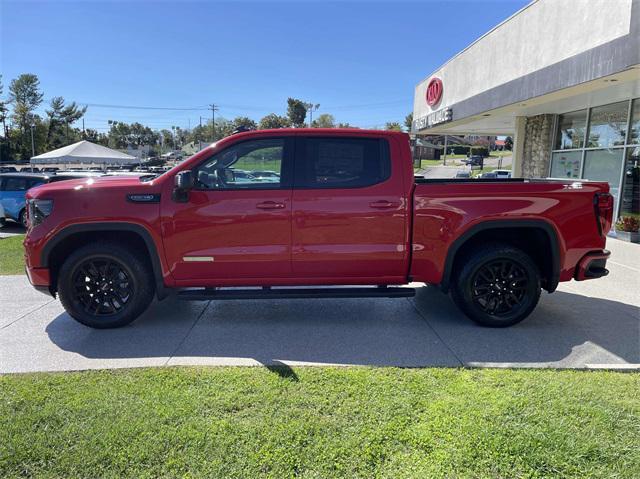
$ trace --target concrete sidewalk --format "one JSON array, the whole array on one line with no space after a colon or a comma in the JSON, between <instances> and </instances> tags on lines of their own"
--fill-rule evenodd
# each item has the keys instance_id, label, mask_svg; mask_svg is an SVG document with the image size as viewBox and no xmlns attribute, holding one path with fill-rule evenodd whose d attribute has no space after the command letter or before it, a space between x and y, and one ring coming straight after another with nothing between
<instances>
[{"instance_id":1,"label":"concrete sidewalk","mask_svg":"<svg viewBox=\"0 0 640 479\"><path fill-rule=\"evenodd\" d=\"M525 367L591 368L605 367L639 368L640 355L640 246L610 239L607 247L613 251L609 277L597 281L563 283L553 295L544 294L536 311L524 322L508 329L490 329L477 326L460 313L448 297L431 287L422 287L414 299L272 300L265 301L184 302L171 298L153 305L145 315L128 327L115 330L94 330L78 324L66 314L58 301L34 291L23 276L0 276L0 373L195 364L212 365L310 364L327 365Z\"/></svg>"}]
</instances>

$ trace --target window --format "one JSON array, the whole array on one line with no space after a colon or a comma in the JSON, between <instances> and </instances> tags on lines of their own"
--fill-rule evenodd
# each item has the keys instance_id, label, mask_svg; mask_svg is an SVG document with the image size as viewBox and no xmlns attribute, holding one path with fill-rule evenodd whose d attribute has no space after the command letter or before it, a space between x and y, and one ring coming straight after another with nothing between
<instances>
[{"instance_id":1,"label":"window","mask_svg":"<svg viewBox=\"0 0 640 479\"><path fill-rule=\"evenodd\" d=\"M622 171L622 163L624 150L621 147L616 149L590 150L585 152L583 178L590 180L601 181L609 182L611 194L615 197L616 204L620 197L619 193L620 179Z\"/></svg>"},{"instance_id":2,"label":"window","mask_svg":"<svg viewBox=\"0 0 640 479\"><path fill-rule=\"evenodd\" d=\"M592 108L589 123L589 129L587 147L592 148L611 148L609 147L624 145L627 127L627 119L629 103L628 101Z\"/></svg>"},{"instance_id":3,"label":"window","mask_svg":"<svg viewBox=\"0 0 640 479\"><path fill-rule=\"evenodd\" d=\"M629 143L632 144L636 144L640 143L640 99L634 99L632 105L631 118L630 122Z\"/></svg>"},{"instance_id":4,"label":"window","mask_svg":"<svg viewBox=\"0 0 640 479\"><path fill-rule=\"evenodd\" d=\"M556 137L556 142L555 149L569 149L582 148L584 145L584 138L585 134L587 110L581 110L574 112L560 115L558 123L558 129Z\"/></svg>"},{"instance_id":5,"label":"window","mask_svg":"<svg viewBox=\"0 0 640 479\"><path fill-rule=\"evenodd\" d=\"M285 145L285 139L279 138L277 139L265 139L246 141L232 146L216 154L198 167L195 173L195 188L200 189L261 189L280 188Z\"/></svg>"},{"instance_id":6,"label":"window","mask_svg":"<svg viewBox=\"0 0 640 479\"><path fill-rule=\"evenodd\" d=\"M623 174L623 189L621 207L621 216L634 216L640 220L640 146L627 148L627 153L625 167Z\"/></svg>"},{"instance_id":7,"label":"window","mask_svg":"<svg viewBox=\"0 0 640 479\"><path fill-rule=\"evenodd\" d=\"M308 137L305 142L303 164L297 171L296 186L311 188L347 188L371 186L387 179L390 175L390 161L387 141L378 139L354 138L318 138Z\"/></svg>"},{"instance_id":8,"label":"window","mask_svg":"<svg viewBox=\"0 0 640 479\"><path fill-rule=\"evenodd\" d=\"M553 178L580 178L582 157L582 151L570 151L568 152L557 152L553 153L552 158L550 176Z\"/></svg>"},{"instance_id":9,"label":"window","mask_svg":"<svg viewBox=\"0 0 640 479\"><path fill-rule=\"evenodd\" d=\"M32 186L32 182L28 181L28 178L13 177L9 177L4 180L3 191L26 191Z\"/></svg>"}]
</instances>

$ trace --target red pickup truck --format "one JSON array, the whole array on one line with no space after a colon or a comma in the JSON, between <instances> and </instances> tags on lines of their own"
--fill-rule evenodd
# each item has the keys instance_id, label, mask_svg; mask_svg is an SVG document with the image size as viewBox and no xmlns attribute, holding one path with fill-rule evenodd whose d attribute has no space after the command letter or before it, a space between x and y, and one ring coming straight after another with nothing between
<instances>
[{"instance_id":1,"label":"red pickup truck","mask_svg":"<svg viewBox=\"0 0 640 479\"><path fill-rule=\"evenodd\" d=\"M347 129L281 129L240 133L219 141L160 176L94 178L55 183L31 189L27 194L29 228L25 240L27 273L33 286L59 298L70 315L85 325L100 328L123 326L139 316L155 296L161 300L173 289L183 299L211 299L339 297L405 297L415 294L414 288L396 286L416 282L438 285L472 319L487 326L508 326L527 318L538 302L542 288L552 293L560 281L595 279L607 275L605 241L611 225L613 202L606 183L583 181L508 179L452 179L434 180L414 178L409 139L404 133Z\"/></svg>"}]
</instances>

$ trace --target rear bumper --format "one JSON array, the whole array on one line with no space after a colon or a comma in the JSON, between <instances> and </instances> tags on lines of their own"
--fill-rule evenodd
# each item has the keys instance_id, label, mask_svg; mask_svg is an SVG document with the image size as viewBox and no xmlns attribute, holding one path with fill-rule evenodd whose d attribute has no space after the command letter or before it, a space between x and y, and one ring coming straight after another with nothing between
<instances>
[{"instance_id":1,"label":"rear bumper","mask_svg":"<svg viewBox=\"0 0 640 479\"><path fill-rule=\"evenodd\" d=\"M589 280L607 276L609 272L606 268L606 262L611 253L607 250L602 250L600 251L590 252L582 258L576 267L575 276L574 276L577 281Z\"/></svg>"},{"instance_id":2,"label":"rear bumper","mask_svg":"<svg viewBox=\"0 0 640 479\"><path fill-rule=\"evenodd\" d=\"M50 295L55 297L50 288L51 285L50 272L48 268L34 268L26 267L25 270L28 278L32 286L37 290L45 294Z\"/></svg>"}]
</instances>

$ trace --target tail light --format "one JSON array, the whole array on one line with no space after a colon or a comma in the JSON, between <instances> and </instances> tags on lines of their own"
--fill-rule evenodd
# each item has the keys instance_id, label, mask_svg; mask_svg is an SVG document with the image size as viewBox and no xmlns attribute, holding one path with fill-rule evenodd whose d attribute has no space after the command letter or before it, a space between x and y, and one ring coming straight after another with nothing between
<instances>
[{"instance_id":1,"label":"tail light","mask_svg":"<svg viewBox=\"0 0 640 479\"><path fill-rule=\"evenodd\" d=\"M613 198L611 194L607 193L597 193L594 197L594 208L598 229L601 236L605 236L609 231L612 225L613 209Z\"/></svg>"}]
</instances>

